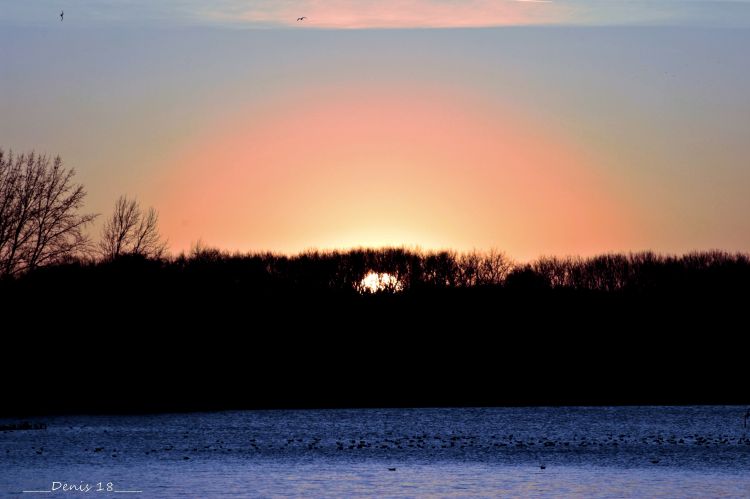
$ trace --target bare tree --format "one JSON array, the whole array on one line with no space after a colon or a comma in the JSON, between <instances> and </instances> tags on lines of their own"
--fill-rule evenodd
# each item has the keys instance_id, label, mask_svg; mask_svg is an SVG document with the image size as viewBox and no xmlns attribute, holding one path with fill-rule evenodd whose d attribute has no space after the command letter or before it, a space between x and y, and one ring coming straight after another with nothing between
<instances>
[{"instance_id":1,"label":"bare tree","mask_svg":"<svg viewBox=\"0 0 750 499\"><path fill-rule=\"evenodd\" d=\"M459 255L457 262L457 277L460 286L469 287L478 285L482 286L502 284L507 276L512 270L514 265L511 259L506 256L503 252L493 249L489 251L482 253L474 251Z\"/></svg>"},{"instance_id":2,"label":"bare tree","mask_svg":"<svg viewBox=\"0 0 750 499\"><path fill-rule=\"evenodd\" d=\"M158 230L158 215L154 207L149 207L147 211L143 213L137 200L130 200L122 195L116 202L113 214L106 222L103 228L99 248L104 258L113 259L122 255L137 255L152 258L161 258L165 252L167 244L161 237Z\"/></svg>"},{"instance_id":3,"label":"bare tree","mask_svg":"<svg viewBox=\"0 0 750 499\"><path fill-rule=\"evenodd\" d=\"M59 155L52 160L48 156L31 153L14 156L11 150L7 155L0 149L0 276L15 274L88 253L91 249L89 237L84 232L84 228L97 216L93 214L78 214L86 194L82 185L71 182L76 172L65 168Z\"/></svg>"},{"instance_id":4,"label":"bare tree","mask_svg":"<svg viewBox=\"0 0 750 499\"><path fill-rule=\"evenodd\" d=\"M512 260L506 256L504 252L492 249L482 255L477 270L477 284L492 285L501 284L506 278L514 267Z\"/></svg>"}]
</instances>

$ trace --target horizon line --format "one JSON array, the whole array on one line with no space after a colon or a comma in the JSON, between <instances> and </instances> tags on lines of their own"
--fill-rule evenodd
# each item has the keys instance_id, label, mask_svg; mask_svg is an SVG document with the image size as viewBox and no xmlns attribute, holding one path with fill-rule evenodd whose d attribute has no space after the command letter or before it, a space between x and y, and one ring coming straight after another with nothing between
<instances>
[{"instance_id":1,"label":"horizon line","mask_svg":"<svg viewBox=\"0 0 750 499\"><path fill-rule=\"evenodd\" d=\"M580 259L590 259L605 256L625 256L651 254L660 257L682 257L694 255L719 254L745 257L750 258L750 250L728 250L715 247L703 248L698 248L682 251L662 251L649 249L609 250L594 252L589 254L575 253L556 254L552 253L540 253L535 257L527 259L517 259L508 252L498 247L462 249L447 247L426 247L419 245L410 245L406 244L396 245L324 247L309 247L294 251L249 249L251 250L229 249L206 244L198 247L194 244L189 250L169 251L167 257L178 258L182 256L188 257L198 252L212 252L216 251L225 256L249 256L268 255L288 257L296 257L311 254L333 255L351 253L359 251L402 251L426 255L445 253L451 253L459 256L475 254L482 255L499 254L517 263L526 263L548 258L563 259L575 258Z\"/></svg>"}]
</instances>

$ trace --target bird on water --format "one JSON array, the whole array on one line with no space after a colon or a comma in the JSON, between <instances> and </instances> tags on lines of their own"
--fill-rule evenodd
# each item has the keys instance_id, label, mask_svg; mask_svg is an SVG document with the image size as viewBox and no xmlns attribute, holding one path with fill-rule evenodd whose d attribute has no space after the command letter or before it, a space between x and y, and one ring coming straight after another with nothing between
<instances>
[{"instance_id":1,"label":"bird on water","mask_svg":"<svg viewBox=\"0 0 750 499\"><path fill-rule=\"evenodd\" d=\"M63 21L64 13L64 11L61 11L60 16L61 23Z\"/></svg>"}]
</instances>

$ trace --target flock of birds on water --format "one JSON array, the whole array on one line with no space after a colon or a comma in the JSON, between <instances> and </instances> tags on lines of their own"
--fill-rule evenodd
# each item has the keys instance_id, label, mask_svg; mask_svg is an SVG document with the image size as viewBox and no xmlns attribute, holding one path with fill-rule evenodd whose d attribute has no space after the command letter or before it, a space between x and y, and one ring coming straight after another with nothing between
<instances>
[{"instance_id":1,"label":"flock of birds on water","mask_svg":"<svg viewBox=\"0 0 750 499\"><path fill-rule=\"evenodd\" d=\"M142 454L161 459L189 460L204 457L212 457L218 454L229 455L258 454L272 456L277 453L321 454L326 455L366 455L367 451L374 457L387 457L399 454L416 457L424 450L432 451L437 456L454 457L458 454L481 453L485 455L500 453L519 455L526 454L528 458L541 462L538 466L542 471L548 467L541 455L550 457L555 453L571 452L581 454L592 453L636 446L648 447L648 451L641 454L651 464L659 464L667 454L658 449L694 447L703 448L716 448L733 446L743 452L750 452L750 436L745 432L742 436L721 434L705 436L692 434L682 436L654 434L635 436L624 434L610 434L598 439L584 436L575 436L571 439L559 440L546 437L516 436L512 434L487 436L452 434L429 434L425 433L396 437L370 439L360 436L347 438L293 437L282 439L267 440L252 438L243 443L229 443L221 439L207 445L166 445L124 449L116 447L93 446L82 449L86 453L116 458ZM38 455L54 457L40 445L27 448L5 449L6 456L34 452ZM186 431L181 434L183 440L191 439L191 433ZM3 429L4 433L19 430ZM389 472L397 468L387 468Z\"/></svg>"}]
</instances>

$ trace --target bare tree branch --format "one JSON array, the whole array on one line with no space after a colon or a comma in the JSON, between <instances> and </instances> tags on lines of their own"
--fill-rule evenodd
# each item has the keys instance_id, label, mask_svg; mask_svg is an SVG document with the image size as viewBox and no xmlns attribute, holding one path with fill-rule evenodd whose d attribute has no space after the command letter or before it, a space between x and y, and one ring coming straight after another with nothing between
<instances>
[{"instance_id":1,"label":"bare tree branch","mask_svg":"<svg viewBox=\"0 0 750 499\"><path fill-rule=\"evenodd\" d=\"M0 276L12 275L41 266L58 262L64 259L89 253L90 241L83 229L97 216L93 214L80 215L77 211L82 207L86 193L81 185L72 182L76 171L65 169L59 156L52 161L46 156L31 153L14 156L11 150L7 156L0 149Z\"/></svg>"},{"instance_id":2,"label":"bare tree branch","mask_svg":"<svg viewBox=\"0 0 750 499\"><path fill-rule=\"evenodd\" d=\"M162 240L158 230L158 214L153 208L149 208L145 214L141 210L139 203L134 199L129 201L126 196L121 196L116 202L112 216L105 222L99 244L100 251L104 258L111 259L127 254L144 256L150 258L161 258L166 250L166 241Z\"/></svg>"}]
</instances>

